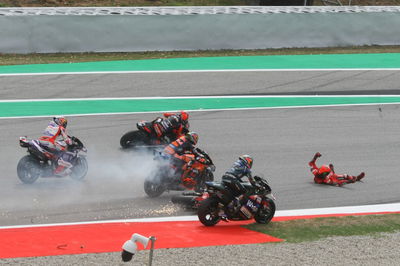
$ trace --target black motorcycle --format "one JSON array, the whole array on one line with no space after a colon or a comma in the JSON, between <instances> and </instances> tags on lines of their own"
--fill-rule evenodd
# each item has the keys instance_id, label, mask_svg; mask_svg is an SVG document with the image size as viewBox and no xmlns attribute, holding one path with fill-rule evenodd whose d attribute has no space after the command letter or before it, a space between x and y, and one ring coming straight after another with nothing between
<instances>
[{"instance_id":1,"label":"black motorcycle","mask_svg":"<svg viewBox=\"0 0 400 266\"><path fill-rule=\"evenodd\" d=\"M206 182L206 189L204 193L203 199L199 202L198 211L197 211L200 222L206 226L212 226L218 223L221 219L226 220L238 221L239 220L248 220L254 218L257 223L266 224L270 222L274 215L276 208L272 191L267 181L263 178L256 176L254 177L256 184L254 186L249 183L242 183L248 193L249 196L246 201L241 203L238 209L231 206L229 206L234 196L231 189L229 187L229 181L223 181L222 183L212 182Z\"/></svg>"},{"instance_id":2,"label":"black motorcycle","mask_svg":"<svg viewBox=\"0 0 400 266\"><path fill-rule=\"evenodd\" d=\"M21 158L17 166L17 173L18 177L23 183L30 184L34 183L39 177L55 177L55 173L57 157L51 152L41 145L38 140L29 140L25 137L20 137L19 144L21 147L26 148L29 154ZM65 155L70 157L69 161L72 165L71 172L69 175L72 179L81 180L85 177L88 171L88 164L86 158L86 149L82 142L77 137L71 137L72 144L67 146L67 150L65 151Z\"/></svg>"},{"instance_id":3,"label":"black motorcycle","mask_svg":"<svg viewBox=\"0 0 400 266\"><path fill-rule=\"evenodd\" d=\"M146 178L144 185L144 190L147 195L152 198L160 196L163 192L172 190L175 191L191 190L198 191L202 191L205 187L205 182L214 180L213 172L215 171L215 167L209 155L203 150L196 148L194 152L196 156L194 161L187 169L182 172L171 167L173 166L170 162L170 158L166 157L161 151L154 151L155 155L154 159L157 161L159 166L155 173Z\"/></svg>"},{"instance_id":4,"label":"black motorcycle","mask_svg":"<svg viewBox=\"0 0 400 266\"><path fill-rule=\"evenodd\" d=\"M122 136L120 140L120 144L123 149L134 148L156 148L161 145L164 146L168 144L173 141L180 136L165 136L160 139L156 138L156 134L154 131L153 124L159 122L159 118L151 122L143 121L136 123L137 130L130 131L126 133ZM186 128L182 133L183 135L189 132Z\"/></svg>"}]
</instances>

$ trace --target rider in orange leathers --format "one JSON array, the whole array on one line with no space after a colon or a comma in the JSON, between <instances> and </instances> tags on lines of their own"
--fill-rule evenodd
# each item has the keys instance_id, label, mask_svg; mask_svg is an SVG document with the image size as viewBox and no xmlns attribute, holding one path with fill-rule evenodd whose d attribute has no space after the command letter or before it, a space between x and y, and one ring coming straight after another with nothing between
<instances>
[{"instance_id":1,"label":"rider in orange leathers","mask_svg":"<svg viewBox=\"0 0 400 266\"><path fill-rule=\"evenodd\" d=\"M321 157L321 153L317 152L309 163L310 169L314 177L314 182L320 184L325 184L337 186L341 186L345 184L352 183L359 181L365 176L365 172L361 172L358 176L353 176L345 174L335 174L334 168L332 164L327 165L323 165L320 167L316 167L316 162L317 158Z\"/></svg>"},{"instance_id":2,"label":"rider in orange leathers","mask_svg":"<svg viewBox=\"0 0 400 266\"><path fill-rule=\"evenodd\" d=\"M191 182L191 180L185 180L185 171L189 168L196 158L196 154L195 147L198 141L198 134L194 132L190 132L183 136L182 136L171 143L164 148L163 153L169 156L172 166L176 168L176 172L180 174L183 182Z\"/></svg>"}]
</instances>

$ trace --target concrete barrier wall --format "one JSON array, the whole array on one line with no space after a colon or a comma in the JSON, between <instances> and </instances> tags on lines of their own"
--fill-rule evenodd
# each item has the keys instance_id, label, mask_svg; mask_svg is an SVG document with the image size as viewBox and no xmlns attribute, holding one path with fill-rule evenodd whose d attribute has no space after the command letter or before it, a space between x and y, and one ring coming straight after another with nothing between
<instances>
[{"instance_id":1,"label":"concrete barrier wall","mask_svg":"<svg viewBox=\"0 0 400 266\"><path fill-rule=\"evenodd\" d=\"M293 12L233 12L199 13L201 12L178 14L173 13L159 14L125 14L120 12L116 14L81 14L60 14L56 12L51 14L27 14L19 13L11 15L0 15L0 53L47 53L70 52L120 52L143 51L200 50L235 49L253 49L299 47L320 47L343 46L376 45L400 45L400 12L396 9L382 10L363 12L346 11L326 12L312 12L312 7L302 7Z\"/></svg>"}]
</instances>

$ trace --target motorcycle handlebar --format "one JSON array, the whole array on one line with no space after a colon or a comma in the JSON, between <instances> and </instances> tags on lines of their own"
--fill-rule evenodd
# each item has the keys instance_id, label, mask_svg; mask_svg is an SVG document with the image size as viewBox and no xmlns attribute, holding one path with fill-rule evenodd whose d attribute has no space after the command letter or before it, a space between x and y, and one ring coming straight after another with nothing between
<instances>
[{"instance_id":1,"label":"motorcycle handlebar","mask_svg":"<svg viewBox=\"0 0 400 266\"><path fill-rule=\"evenodd\" d=\"M70 148L76 147L81 148L85 147L84 146L83 144L77 137L73 136L71 137L70 137L72 141L72 144L68 146L70 146Z\"/></svg>"}]
</instances>

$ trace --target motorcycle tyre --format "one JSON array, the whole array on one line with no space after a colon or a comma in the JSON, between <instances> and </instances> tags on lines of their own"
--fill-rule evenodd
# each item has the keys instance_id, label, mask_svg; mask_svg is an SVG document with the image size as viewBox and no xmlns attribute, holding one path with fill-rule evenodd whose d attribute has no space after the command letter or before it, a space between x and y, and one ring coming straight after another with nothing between
<instances>
[{"instance_id":1,"label":"motorcycle tyre","mask_svg":"<svg viewBox=\"0 0 400 266\"><path fill-rule=\"evenodd\" d=\"M80 181L87 175L88 169L88 163L85 157L78 157L76 161L73 167L72 166L70 177L75 180Z\"/></svg>"},{"instance_id":2,"label":"motorcycle tyre","mask_svg":"<svg viewBox=\"0 0 400 266\"><path fill-rule=\"evenodd\" d=\"M260 224L267 224L271 221L274 216L276 210L276 206L274 201L272 199L268 198L266 200L268 203L270 207L270 213L266 216L260 214L261 208L254 217L255 221Z\"/></svg>"},{"instance_id":3,"label":"motorcycle tyre","mask_svg":"<svg viewBox=\"0 0 400 266\"><path fill-rule=\"evenodd\" d=\"M218 203L217 199L213 197L206 199L199 204L198 211L198 217L201 223L206 226L213 226L217 224L220 220L221 219L218 215L214 217L212 217L211 213L218 211L217 207Z\"/></svg>"},{"instance_id":4,"label":"motorcycle tyre","mask_svg":"<svg viewBox=\"0 0 400 266\"><path fill-rule=\"evenodd\" d=\"M128 132L122 136L120 140L120 144L123 149L132 148L139 144L148 144L149 141L148 138L145 133L141 132L142 131L134 130L136 131L132 131Z\"/></svg>"},{"instance_id":5,"label":"motorcycle tyre","mask_svg":"<svg viewBox=\"0 0 400 266\"><path fill-rule=\"evenodd\" d=\"M171 197L171 202L174 204L178 205L183 208L187 210L189 209L193 209L195 204L195 197L193 196L175 195Z\"/></svg>"},{"instance_id":6,"label":"motorcycle tyre","mask_svg":"<svg viewBox=\"0 0 400 266\"><path fill-rule=\"evenodd\" d=\"M160 184L157 184L155 183L151 180L146 179L144 183L144 190L147 195L151 198L155 198L160 196L165 190L165 187Z\"/></svg>"},{"instance_id":7,"label":"motorcycle tyre","mask_svg":"<svg viewBox=\"0 0 400 266\"><path fill-rule=\"evenodd\" d=\"M41 173L41 167L39 163L35 158L30 155L26 155L19 160L17 167L17 173L18 177L23 183L28 184L32 184L40 177Z\"/></svg>"}]
</instances>

